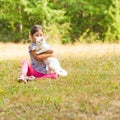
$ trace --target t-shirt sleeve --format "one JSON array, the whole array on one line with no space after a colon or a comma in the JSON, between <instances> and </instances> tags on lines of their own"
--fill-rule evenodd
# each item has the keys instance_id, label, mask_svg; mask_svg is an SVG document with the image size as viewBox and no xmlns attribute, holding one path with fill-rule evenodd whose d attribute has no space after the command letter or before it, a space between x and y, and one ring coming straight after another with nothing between
<instances>
[{"instance_id":1,"label":"t-shirt sleeve","mask_svg":"<svg viewBox=\"0 0 120 120\"><path fill-rule=\"evenodd\" d=\"M35 46L36 45L32 44L30 46L29 44L28 50L29 52L35 50Z\"/></svg>"}]
</instances>

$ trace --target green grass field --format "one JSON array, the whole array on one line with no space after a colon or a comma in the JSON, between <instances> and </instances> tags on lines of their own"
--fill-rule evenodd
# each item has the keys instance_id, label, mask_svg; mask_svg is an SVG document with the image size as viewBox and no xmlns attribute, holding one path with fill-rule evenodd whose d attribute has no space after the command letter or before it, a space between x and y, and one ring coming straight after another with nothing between
<instances>
[{"instance_id":1,"label":"green grass field","mask_svg":"<svg viewBox=\"0 0 120 120\"><path fill-rule=\"evenodd\" d=\"M2 47L0 51L1 55L0 56L0 113L0 120L61 120L119 120L120 116L120 44L104 45L105 44L97 45L80 45L70 46L72 45L64 46L55 46L56 55L64 68L68 71L68 77L60 77L56 80L50 79L46 79L31 81L26 84L17 82L17 79L20 73L21 63L27 53L23 54L27 49L27 45L1 44ZM13 53L14 50L17 53ZM8 49L11 48L11 50Z\"/></svg>"}]
</instances>

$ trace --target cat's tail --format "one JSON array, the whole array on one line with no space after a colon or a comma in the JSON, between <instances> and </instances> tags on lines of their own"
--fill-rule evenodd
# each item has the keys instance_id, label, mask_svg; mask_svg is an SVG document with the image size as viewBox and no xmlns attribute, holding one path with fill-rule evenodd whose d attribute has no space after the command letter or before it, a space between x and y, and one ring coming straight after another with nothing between
<instances>
[{"instance_id":1,"label":"cat's tail","mask_svg":"<svg viewBox=\"0 0 120 120\"><path fill-rule=\"evenodd\" d=\"M61 68L57 73L58 75L63 76L63 77L68 75L67 71Z\"/></svg>"}]
</instances>

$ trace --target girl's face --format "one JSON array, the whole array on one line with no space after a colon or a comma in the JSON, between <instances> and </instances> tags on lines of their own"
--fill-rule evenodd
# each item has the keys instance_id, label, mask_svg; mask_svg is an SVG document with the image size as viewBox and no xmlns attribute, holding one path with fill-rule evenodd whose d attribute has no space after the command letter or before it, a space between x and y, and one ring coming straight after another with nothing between
<instances>
[{"instance_id":1,"label":"girl's face","mask_svg":"<svg viewBox=\"0 0 120 120\"><path fill-rule=\"evenodd\" d=\"M42 37L43 35L43 34L42 30L39 30L36 32L32 35L31 34L32 42L36 43L36 37Z\"/></svg>"}]
</instances>

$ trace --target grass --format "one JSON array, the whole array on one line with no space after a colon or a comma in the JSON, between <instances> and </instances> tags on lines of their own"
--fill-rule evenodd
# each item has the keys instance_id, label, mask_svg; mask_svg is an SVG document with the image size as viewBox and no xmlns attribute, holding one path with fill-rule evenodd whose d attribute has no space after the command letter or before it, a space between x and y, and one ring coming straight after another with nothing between
<instances>
[{"instance_id":1,"label":"grass","mask_svg":"<svg viewBox=\"0 0 120 120\"><path fill-rule=\"evenodd\" d=\"M46 79L33 81L26 84L17 82L17 79L20 73L21 63L24 58L30 59L27 52L27 45L17 44L10 44L12 43L5 44L1 43L0 58L0 119L3 120L9 120L7 119L14 120L119 120L120 116L120 54L119 56L120 50L120 44L94 44L70 45L62 46L54 45L55 50L55 54L58 58L63 66L69 73L67 77L60 77L56 80Z\"/></svg>"}]
</instances>

